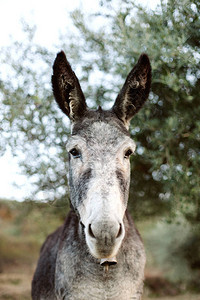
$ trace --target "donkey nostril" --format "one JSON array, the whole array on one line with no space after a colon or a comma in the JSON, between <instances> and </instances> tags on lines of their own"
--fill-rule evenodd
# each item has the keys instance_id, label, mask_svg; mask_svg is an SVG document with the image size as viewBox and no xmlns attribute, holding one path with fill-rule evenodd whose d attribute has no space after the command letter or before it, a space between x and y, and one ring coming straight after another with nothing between
<instances>
[{"instance_id":1,"label":"donkey nostril","mask_svg":"<svg viewBox=\"0 0 200 300\"><path fill-rule=\"evenodd\" d=\"M122 226L120 222L119 227L120 225L118 233L116 237L117 238L119 238L122 233Z\"/></svg>"},{"instance_id":2,"label":"donkey nostril","mask_svg":"<svg viewBox=\"0 0 200 300\"><path fill-rule=\"evenodd\" d=\"M93 238L95 238L95 236L92 231L91 226L91 224L89 224L89 231L88 229L89 235Z\"/></svg>"}]
</instances>

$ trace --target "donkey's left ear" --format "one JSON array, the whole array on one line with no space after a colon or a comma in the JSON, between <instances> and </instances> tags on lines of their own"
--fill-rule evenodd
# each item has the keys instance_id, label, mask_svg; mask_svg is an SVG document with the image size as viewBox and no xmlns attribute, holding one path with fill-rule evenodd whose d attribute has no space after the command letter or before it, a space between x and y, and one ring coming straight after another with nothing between
<instances>
[{"instance_id":1,"label":"donkey's left ear","mask_svg":"<svg viewBox=\"0 0 200 300\"><path fill-rule=\"evenodd\" d=\"M137 113L144 103L148 97L150 91L151 79L151 67L149 59L146 54L142 54L134 68L131 71L127 77L126 81L119 94L112 109L119 119L121 119L128 128L129 123L133 116Z\"/></svg>"}]
</instances>

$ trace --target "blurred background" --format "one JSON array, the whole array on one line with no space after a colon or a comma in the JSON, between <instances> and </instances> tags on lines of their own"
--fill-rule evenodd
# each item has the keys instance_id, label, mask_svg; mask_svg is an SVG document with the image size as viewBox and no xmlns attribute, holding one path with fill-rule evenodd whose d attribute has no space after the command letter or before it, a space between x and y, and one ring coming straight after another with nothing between
<instances>
[{"instance_id":1,"label":"blurred background","mask_svg":"<svg viewBox=\"0 0 200 300\"><path fill-rule=\"evenodd\" d=\"M69 193L67 179L68 164L65 146L70 132L69 121L59 110L52 96L51 85L52 65L58 51L64 50L79 79L89 107L96 108L99 104L104 108L111 107L127 75L143 51L149 55L152 66L152 88L149 99L143 108L132 121L130 131L137 145L136 155L132 159L132 175L129 204L130 210L144 241L147 254L147 264L145 274L145 292L144 299L169 299L200 300L200 123L200 4L198 0L142 0L138 1L128 0L55 1L0 0L0 24L1 28L0 43L0 135L0 299L30 299L30 286L40 247L48 234L57 228L63 221L69 209Z\"/></svg>"}]
</instances>

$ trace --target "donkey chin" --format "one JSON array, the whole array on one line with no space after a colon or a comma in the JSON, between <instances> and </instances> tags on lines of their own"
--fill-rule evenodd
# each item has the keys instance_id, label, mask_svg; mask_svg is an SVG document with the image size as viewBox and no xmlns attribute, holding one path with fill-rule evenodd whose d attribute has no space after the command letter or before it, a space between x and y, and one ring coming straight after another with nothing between
<instances>
[{"instance_id":1,"label":"donkey chin","mask_svg":"<svg viewBox=\"0 0 200 300\"><path fill-rule=\"evenodd\" d=\"M86 242L88 246L90 253L96 258L101 260L101 264L108 262L109 264L113 264L117 263L116 256L119 250L125 235L125 231L123 222L119 222L115 220L110 220L105 223L105 218L103 222L101 220L90 222L86 225L85 230Z\"/></svg>"}]
</instances>

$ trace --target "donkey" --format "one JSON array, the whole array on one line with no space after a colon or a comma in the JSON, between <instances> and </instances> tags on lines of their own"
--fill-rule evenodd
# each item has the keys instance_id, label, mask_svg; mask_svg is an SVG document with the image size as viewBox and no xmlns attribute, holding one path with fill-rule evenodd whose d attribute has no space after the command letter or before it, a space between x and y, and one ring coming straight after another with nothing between
<instances>
[{"instance_id":1,"label":"donkey","mask_svg":"<svg viewBox=\"0 0 200 300\"><path fill-rule=\"evenodd\" d=\"M63 225L48 237L42 247L37 267L32 282L32 299L97 300L127 300L131 299L140 300L142 295L145 260L145 253L143 243L130 215L127 211L130 177L130 156L135 150L135 144L131 138L128 129L130 121L142 106L149 94L151 81L151 68L148 56L144 54L141 55L136 65L129 74L112 108L106 111L100 107L95 111L88 109L85 99L78 80L62 50L56 57L53 68L52 83L54 96L60 108L71 119L71 136L67 142L66 149L69 153L69 180L71 209Z\"/></svg>"}]
</instances>

